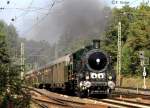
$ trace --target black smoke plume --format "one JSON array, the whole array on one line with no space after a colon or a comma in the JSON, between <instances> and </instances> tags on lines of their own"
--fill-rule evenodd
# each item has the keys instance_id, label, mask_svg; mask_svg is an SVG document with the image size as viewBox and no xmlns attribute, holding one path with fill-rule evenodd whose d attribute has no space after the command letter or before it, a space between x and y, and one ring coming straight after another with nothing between
<instances>
[{"instance_id":1,"label":"black smoke plume","mask_svg":"<svg viewBox=\"0 0 150 108\"><path fill-rule=\"evenodd\" d=\"M47 18L46 18L36 27L35 28L30 35L32 35L34 36L36 40L46 40L50 42L50 43L54 43L58 41L60 37L64 37L72 40L78 38L93 36L97 37L101 35L103 32L105 28L110 12L109 8L106 8L106 3L104 3L104 0L62 0L61 2L57 4L57 1L51 12Z\"/></svg>"}]
</instances>

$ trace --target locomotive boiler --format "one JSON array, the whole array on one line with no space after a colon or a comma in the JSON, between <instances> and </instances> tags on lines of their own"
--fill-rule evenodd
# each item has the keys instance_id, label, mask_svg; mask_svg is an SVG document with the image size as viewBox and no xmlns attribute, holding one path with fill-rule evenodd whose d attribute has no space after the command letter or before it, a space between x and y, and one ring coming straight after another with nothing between
<instances>
[{"instance_id":1,"label":"locomotive boiler","mask_svg":"<svg viewBox=\"0 0 150 108\"><path fill-rule=\"evenodd\" d=\"M94 94L110 94L113 89L115 88L116 76L115 72L112 70L111 61L111 56L110 56L100 49L100 40L93 40L93 41L92 45L87 46L78 50L73 53L64 56L53 61L49 64L36 70L29 71L26 75L26 81L35 86L41 88L45 88L51 90L63 90L67 92L68 93L74 93L81 97L86 96L84 97Z\"/></svg>"}]
</instances>

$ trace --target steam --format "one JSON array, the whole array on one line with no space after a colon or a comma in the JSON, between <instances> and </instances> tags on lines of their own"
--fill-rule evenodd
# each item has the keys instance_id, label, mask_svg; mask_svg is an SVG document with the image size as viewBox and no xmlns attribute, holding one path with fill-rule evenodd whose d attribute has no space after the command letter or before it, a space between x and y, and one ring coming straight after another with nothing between
<instances>
[{"instance_id":1,"label":"steam","mask_svg":"<svg viewBox=\"0 0 150 108\"><path fill-rule=\"evenodd\" d=\"M105 4L103 0L62 0L62 2L57 5L57 1L53 8L52 13L43 20L38 26L34 28L30 34L32 36L34 36L34 39L39 40L46 40L53 44L54 43L58 41L60 37L66 36L70 39L75 39L80 37L91 36L100 36L100 32L101 34L104 30L108 19L106 18L108 17L110 13L109 9L107 10L103 8L107 5Z\"/></svg>"}]
</instances>

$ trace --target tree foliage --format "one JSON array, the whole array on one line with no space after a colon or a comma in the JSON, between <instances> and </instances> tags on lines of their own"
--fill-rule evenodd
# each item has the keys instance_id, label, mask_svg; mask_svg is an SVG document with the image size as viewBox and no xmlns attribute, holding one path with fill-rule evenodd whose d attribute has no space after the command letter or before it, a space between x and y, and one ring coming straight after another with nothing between
<instances>
[{"instance_id":1,"label":"tree foliage","mask_svg":"<svg viewBox=\"0 0 150 108\"><path fill-rule=\"evenodd\" d=\"M106 50L110 52L113 56L114 60L116 60L117 54L117 49L118 27L118 22L121 21L122 31L121 29L122 37L122 73L125 75L131 74L135 75L142 74L141 71L142 71L140 65L139 54L138 56L139 51L144 51L146 57L150 57L150 15L150 7L146 4L141 4L140 6L135 8L127 6L122 7L124 8L118 9L114 8L112 11L113 16L112 17L112 18L108 24L108 26L106 29L106 36L105 38L106 40L104 45ZM147 65L148 72L150 72L150 69Z\"/></svg>"},{"instance_id":2,"label":"tree foliage","mask_svg":"<svg viewBox=\"0 0 150 108\"><path fill-rule=\"evenodd\" d=\"M7 48L5 38L6 40L6 24L4 22L0 21L0 93L1 95L3 90L4 92L6 85L7 79L8 73L7 75L8 68L9 62L10 64L9 56Z\"/></svg>"},{"instance_id":3,"label":"tree foliage","mask_svg":"<svg viewBox=\"0 0 150 108\"><path fill-rule=\"evenodd\" d=\"M0 21L0 96L2 96L4 98L3 103L0 107L4 108L8 107L8 102L12 101L15 107L17 106L19 108L26 107L29 105L26 103L23 102L25 101L23 100L19 102L22 102L20 103L18 103L17 99L21 100L22 98L19 99L20 98L17 96L26 97L24 93L23 95L22 84L22 82L20 78L20 76L21 66L18 64L14 64L13 60L12 62L12 58L15 54L14 53L15 51L13 49L16 43L15 39L13 39L14 35L17 37L17 34L15 28L13 26L9 26L2 21ZM25 104L23 106L21 105L20 107L20 104L23 103Z\"/></svg>"}]
</instances>

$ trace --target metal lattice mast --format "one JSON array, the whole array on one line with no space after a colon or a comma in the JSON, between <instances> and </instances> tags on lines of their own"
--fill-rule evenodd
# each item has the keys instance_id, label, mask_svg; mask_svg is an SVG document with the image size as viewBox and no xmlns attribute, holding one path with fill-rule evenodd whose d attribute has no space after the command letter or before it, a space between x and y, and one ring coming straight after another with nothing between
<instances>
[{"instance_id":1,"label":"metal lattice mast","mask_svg":"<svg viewBox=\"0 0 150 108\"><path fill-rule=\"evenodd\" d=\"M21 42L21 78L23 81L24 71L24 44L25 43Z\"/></svg>"},{"instance_id":2,"label":"metal lattice mast","mask_svg":"<svg viewBox=\"0 0 150 108\"><path fill-rule=\"evenodd\" d=\"M120 87L121 84L121 80L120 82L121 78L121 22L119 20L118 25L118 48L117 61L117 67L118 81Z\"/></svg>"}]
</instances>

